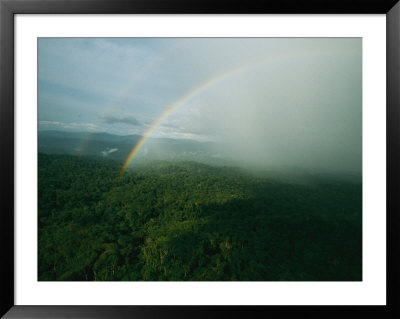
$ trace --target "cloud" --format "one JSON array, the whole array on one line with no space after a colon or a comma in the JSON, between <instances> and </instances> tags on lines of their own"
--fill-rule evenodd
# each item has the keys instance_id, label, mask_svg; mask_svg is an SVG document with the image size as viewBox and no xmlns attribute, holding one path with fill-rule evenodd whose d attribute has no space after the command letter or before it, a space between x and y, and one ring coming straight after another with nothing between
<instances>
[{"instance_id":1,"label":"cloud","mask_svg":"<svg viewBox=\"0 0 400 319\"><path fill-rule=\"evenodd\" d=\"M118 151L118 148L113 148L111 149L107 149L101 152L104 157L114 152Z\"/></svg>"},{"instance_id":2,"label":"cloud","mask_svg":"<svg viewBox=\"0 0 400 319\"><path fill-rule=\"evenodd\" d=\"M143 126L141 125L143 124L133 117L128 117L118 118L111 116L104 116L100 118L102 119L104 123L109 124L113 124L120 123L137 126Z\"/></svg>"},{"instance_id":3,"label":"cloud","mask_svg":"<svg viewBox=\"0 0 400 319\"><path fill-rule=\"evenodd\" d=\"M215 136L210 135L206 132L202 131L191 130L190 128L180 127L173 125L174 124L168 125L170 124L164 125L157 126L155 130L151 132L151 137L162 138L185 139L190 139L200 141L210 141L215 140Z\"/></svg>"},{"instance_id":4,"label":"cloud","mask_svg":"<svg viewBox=\"0 0 400 319\"><path fill-rule=\"evenodd\" d=\"M43 127L52 128L62 129L73 130L79 130L95 132L98 131L106 131L101 127L92 123L78 123L74 122L70 123L66 123L57 121L47 121L41 120L43 121L39 121L39 126Z\"/></svg>"},{"instance_id":5,"label":"cloud","mask_svg":"<svg viewBox=\"0 0 400 319\"><path fill-rule=\"evenodd\" d=\"M49 120L38 123L43 128L61 128L67 130L105 131L121 135L151 133L151 137L162 137L217 141L226 146L228 155L243 162L264 165L280 165L361 170L362 147L362 42L360 38L187 38L56 39L47 38L39 40L39 118ZM167 113L168 108L178 103L179 107Z\"/></svg>"}]
</instances>

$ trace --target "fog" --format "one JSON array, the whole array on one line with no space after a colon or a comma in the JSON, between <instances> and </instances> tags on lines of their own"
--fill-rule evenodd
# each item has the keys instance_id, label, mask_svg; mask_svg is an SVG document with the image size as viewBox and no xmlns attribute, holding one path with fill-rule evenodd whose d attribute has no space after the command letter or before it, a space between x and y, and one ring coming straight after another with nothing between
<instances>
[{"instance_id":1,"label":"fog","mask_svg":"<svg viewBox=\"0 0 400 319\"><path fill-rule=\"evenodd\" d=\"M360 38L309 38L203 39L148 39L92 40L63 40L40 39L39 46L39 127L57 129L75 126L82 130L86 125L92 131L103 131L120 134L147 134L151 137L162 137L216 142L221 147L219 154L248 166L263 166L296 167L321 170L361 172L362 154L362 43ZM92 72L85 72L85 82L77 82L79 75L89 68ZM55 71L56 61L64 61ZM173 110L166 116L161 115L168 109ZM182 103L176 102L189 95Z\"/></svg>"},{"instance_id":2,"label":"fog","mask_svg":"<svg viewBox=\"0 0 400 319\"><path fill-rule=\"evenodd\" d=\"M236 73L214 84L191 99L166 120L175 127L179 127L182 131L208 135L224 145L221 151L224 155L250 165L263 166L297 167L320 170L360 172L362 155L362 89L361 42L358 38L351 41L336 39L331 42L349 42L352 46L359 44L359 50L349 51L315 52L308 54L294 54L268 62L254 63L244 70ZM318 39L311 43L318 47Z\"/></svg>"}]
</instances>

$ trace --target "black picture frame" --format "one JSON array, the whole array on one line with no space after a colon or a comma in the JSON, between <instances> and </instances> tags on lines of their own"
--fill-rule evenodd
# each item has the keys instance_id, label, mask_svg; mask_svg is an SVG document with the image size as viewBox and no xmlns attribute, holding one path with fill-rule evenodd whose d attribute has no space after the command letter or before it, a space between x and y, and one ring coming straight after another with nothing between
<instances>
[{"instance_id":1,"label":"black picture frame","mask_svg":"<svg viewBox=\"0 0 400 319\"><path fill-rule=\"evenodd\" d=\"M0 104L0 130L1 204L0 215L2 252L1 253L1 279L0 314L6 318L144 318L163 317L180 318L229 317L237 315L241 317L294 317L355 318L359 316L369 318L391 318L400 317L399 296L399 258L398 250L400 227L398 214L400 210L398 196L399 171L400 107L400 3L396 0L289 0L225 2L220 1L145 0L53 0L49 1L31 0L0 0L1 45ZM147 13L158 14L227 14L231 13L246 14L311 14L386 14L387 28L387 144L387 287L387 306L188 306L15 306L14 301L14 157L14 14L61 14L115 14L128 13L143 14Z\"/></svg>"}]
</instances>

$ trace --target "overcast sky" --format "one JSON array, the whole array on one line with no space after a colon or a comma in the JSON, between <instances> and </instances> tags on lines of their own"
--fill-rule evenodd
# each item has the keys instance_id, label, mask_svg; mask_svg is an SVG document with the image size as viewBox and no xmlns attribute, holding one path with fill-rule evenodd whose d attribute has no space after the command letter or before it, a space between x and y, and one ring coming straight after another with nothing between
<instances>
[{"instance_id":1,"label":"overcast sky","mask_svg":"<svg viewBox=\"0 0 400 319\"><path fill-rule=\"evenodd\" d=\"M192 92L191 98L178 107L152 132L152 136L217 141L232 145L232 151L245 158L259 158L263 161L315 165L322 162L327 167L343 167L353 170L361 171L362 87L362 43L360 38L192 38L94 39L40 38L39 43L38 88L39 100L39 130L50 129L76 131L107 132L117 134L142 134L169 107Z\"/></svg>"}]
</instances>

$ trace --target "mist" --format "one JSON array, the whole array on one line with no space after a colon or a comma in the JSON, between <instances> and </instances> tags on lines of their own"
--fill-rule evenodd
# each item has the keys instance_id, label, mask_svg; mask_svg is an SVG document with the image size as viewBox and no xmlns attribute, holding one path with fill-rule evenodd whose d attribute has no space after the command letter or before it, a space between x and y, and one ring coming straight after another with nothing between
<instances>
[{"instance_id":1,"label":"mist","mask_svg":"<svg viewBox=\"0 0 400 319\"><path fill-rule=\"evenodd\" d=\"M133 134L144 134L165 110L191 92L196 92L160 122L150 133L151 138L172 138L214 143L216 155L249 167L296 167L308 169L360 173L362 169L362 42L360 38L184 38L148 39L39 39L39 128L45 129L94 130L124 135Z\"/></svg>"},{"instance_id":2,"label":"mist","mask_svg":"<svg viewBox=\"0 0 400 319\"><path fill-rule=\"evenodd\" d=\"M195 97L170 116L168 122L186 132L207 134L211 139L220 143L220 154L243 165L259 167L295 167L316 170L361 172L362 154L362 83L361 40L335 39L330 41L339 43L348 42L353 46L358 44L359 50L347 51L336 51L302 55L293 54L289 57L252 67L214 85ZM320 39L315 39L312 45L317 46ZM281 40L290 43L291 39Z\"/></svg>"}]
</instances>

